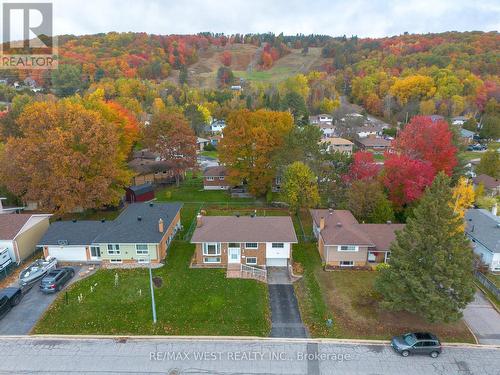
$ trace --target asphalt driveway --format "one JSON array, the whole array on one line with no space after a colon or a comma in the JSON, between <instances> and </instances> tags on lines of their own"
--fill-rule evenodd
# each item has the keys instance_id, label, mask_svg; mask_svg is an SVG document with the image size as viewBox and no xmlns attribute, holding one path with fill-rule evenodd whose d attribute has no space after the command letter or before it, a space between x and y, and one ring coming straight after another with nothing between
<instances>
[{"instance_id":1,"label":"asphalt driveway","mask_svg":"<svg viewBox=\"0 0 500 375\"><path fill-rule=\"evenodd\" d=\"M290 338L307 338L307 333L301 318L297 300L293 286L291 282L286 268L268 268L268 286L271 309L271 316L272 324L271 337Z\"/></svg>"},{"instance_id":2,"label":"asphalt driveway","mask_svg":"<svg viewBox=\"0 0 500 375\"><path fill-rule=\"evenodd\" d=\"M39 281L29 290L25 294L19 304L11 309L0 321L0 335L24 335L29 334L33 327L47 309L57 297L58 293L50 294L44 294L39 289ZM81 267L75 266L75 277L68 282L65 287L78 280L79 280L78 273Z\"/></svg>"},{"instance_id":3,"label":"asphalt driveway","mask_svg":"<svg viewBox=\"0 0 500 375\"><path fill-rule=\"evenodd\" d=\"M487 344L500 345L500 315L480 291L475 292L474 300L466 307L463 313L464 319L477 337L480 344Z\"/></svg>"}]
</instances>

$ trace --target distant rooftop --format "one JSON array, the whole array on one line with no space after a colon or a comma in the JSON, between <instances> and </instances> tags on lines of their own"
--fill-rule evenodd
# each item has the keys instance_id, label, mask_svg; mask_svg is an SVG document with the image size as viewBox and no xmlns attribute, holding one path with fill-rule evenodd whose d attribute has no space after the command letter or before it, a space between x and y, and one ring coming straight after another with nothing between
<instances>
[{"instance_id":1,"label":"distant rooftop","mask_svg":"<svg viewBox=\"0 0 500 375\"><path fill-rule=\"evenodd\" d=\"M466 233L475 240L479 242L493 253L500 253L500 218L494 215L490 212L484 209L468 209L465 214L466 226Z\"/></svg>"}]
</instances>

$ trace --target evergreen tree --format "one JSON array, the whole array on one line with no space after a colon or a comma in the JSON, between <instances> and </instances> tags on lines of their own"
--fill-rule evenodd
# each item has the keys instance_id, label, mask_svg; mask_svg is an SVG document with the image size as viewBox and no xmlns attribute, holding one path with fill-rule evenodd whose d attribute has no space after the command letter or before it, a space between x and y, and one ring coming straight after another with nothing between
<instances>
[{"instance_id":1,"label":"evergreen tree","mask_svg":"<svg viewBox=\"0 0 500 375\"><path fill-rule=\"evenodd\" d=\"M381 307L398 311L403 310L418 314L431 322L443 322L455 321L461 317L461 312L472 299L474 292L472 269L473 257L470 244L461 229L462 221L453 211L452 200L452 192L449 179L444 173L440 173L426 192L408 220L405 228L397 234L397 238L391 247L390 267L382 270L376 281L375 288L385 297Z\"/></svg>"}]
</instances>

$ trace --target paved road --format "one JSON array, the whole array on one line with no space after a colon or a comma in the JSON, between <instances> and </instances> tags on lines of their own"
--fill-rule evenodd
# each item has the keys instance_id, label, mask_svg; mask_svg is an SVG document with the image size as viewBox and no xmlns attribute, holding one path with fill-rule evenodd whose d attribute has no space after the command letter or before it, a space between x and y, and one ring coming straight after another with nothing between
<instances>
[{"instance_id":1,"label":"paved road","mask_svg":"<svg viewBox=\"0 0 500 375\"><path fill-rule=\"evenodd\" d=\"M481 292L477 291L472 302L468 305L464 311L464 318L467 323L478 339L481 344L491 344L500 345L500 315L493 307Z\"/></svg>"},{"instance_id":2,"label":"paved road","mask_svg":"<svg viewBox=\"0 0 500 375\"><path fill-rule=\"evenodd\" d=\"M272 322L271 337L292 338L303 338L307 337L307 333L302 321L294 289L289 276L287 268L270 268L268 271L268 286L271 310L271 320Z\"/></svg>"},{"instance_id":3,"label":"paved road","mask_svg":"<svg viewBox=\"0 0 500 375\"><path fill-rule=\"evenodd\" d=\"M25 374L29 373L46 374L190 374L276 374L299 375L337 374L348 375L355 374L412 375L457 374L472 375L498 375L500 370L500 349L487 348L453 347L447 348L439 358L433 359L428 356L412 356L404 358L397 354L387 345L369 345L322 342L311 340L233 340L159 339L77 339L24 337L20 338L0 338L0 374Z\"/></svg>"}]
</instances>

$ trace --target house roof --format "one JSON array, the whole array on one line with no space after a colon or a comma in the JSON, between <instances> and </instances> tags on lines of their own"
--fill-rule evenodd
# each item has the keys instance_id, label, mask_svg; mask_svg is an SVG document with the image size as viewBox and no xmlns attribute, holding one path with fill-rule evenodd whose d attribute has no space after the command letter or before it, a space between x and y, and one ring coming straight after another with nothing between
<instances>
[{"instance_id":1,"label":"house roof","mask_svg":"<svg viewBox=\"0 0 500 375\"><path fill-rule=\"evenodd\" d=\"M464 138L472 138L475 134L474 132L466 129L461 128L463 129L460 129L461 136Z\"/></svg>"},{"instance_id":2,"label":"house roof","mask_svg":"<svg viewBox=\"0 0 500 375\"><path fill-rule=\"evenodd\" d=\"M151 159L135 158L128 163L129 168L131 169L139 175L144 174L153 173L165 170L171 170L171 163L166 161L158 161Z\"/></svg>"},{"instance_id":3,"label":"house roof","mask_svg":"<svg viewBox=\"0 0 500 375\"><path fill-rule=\"evenodd\" d=\"M474 184L479 185L480 183L484 183L483 184L486 189L495 189L499 187L500 185L500 180L485 174L481 174L479 175L473 179L474 183Z\"/></svg>"},{"instance_id":4,"label":"house roof","mask_svg":"<svg viewBox=\"0 0 500 375\"><path fill-rule=\"evenodd\" d=\"M356 142L360 143L366 147L390 147L391 145L391 141L383 138L373 137L369 137L365 138L358 138Z\"/></svg>"},{"instance_id":5,"label":"house roof","mask_svg":"<svg viewBox=\"0 0 500 375\"><path fill-rule=\"evenodd\" d=\"M134 203L127 206L122 212L117 219L108 222L94 221L66 221L56 222L51 225L39 244L42 245L58 245L60 240L67 241L68 245L89 245L93 243L159 243L182 206L180 203ZM164 231L160 233L158 224L160 217L164 223Z\"/></svg>"},{"instance_id":6,"label":"house roof","mask_svg":"<svg viewBox=\"0 0 500 375\"><path fill-rule=\"evenodd\" d=\"M10 214L0 214L0 240L10 240L14 239L19 232L32 216L31 214L18 214L12 213Z\"/></svg>"},{"instance_id":7,"label":"house roof","mask_svg":"<svg viewBox=\"0 0 500 375\"><path fill-rule=\"evenodd\" d=\"M134 185L127 188L137 195L145 194L154 190L153 185L150 183L146 183L139 185Z\"/></svg>"},{"instance_id":8,"label":"house roof","mask_svg":"<svg viewBox=\"0 0 500 375\"><path fill-rule=\"evenodd\" d=\"M78 246L89 245L93 243L96 237L104 231L111 227L112 222L108 221L103 222L99 221L59 221L52 223L47 231L38 244L43 246L60 245L63 240L69 245L74 245Z\"/></svg>"},{"instance_id":9,"label":"house roof","mask_svg":"<svg viewBox=\"0 0 500 375\"><path fill-rule=\"evenodd\" d=\"M94 242L99 243L159 243L165 234L168 228L183 205L179 203L135 203L127 206L127 208L113 221L111 226L96 237ZM160 217L164 223L164 231L159 233L158 224Z\"/></svg>"},{"instance_id":10,"label":"house roof","mask_svg":"<svg viewBox=\"0 0 500 375\"><path fill-rule=\"evenodd\" d=\"M346 139L337 137L332 137L328 138L325 138L321 141L328 143L332 145L352 145L354 144L350 141Z\"/></svg>"},{"instance_id":11,"label":"house roof","mask_svg":"<svg viewBox=\"0 0 500 375\"><path fill-rule=\"evenodd\" d=\"M213 167L208 167L204 170L203 175L206 177L213 177L226 176L227 174L227 170L225 166L211 166Z\"/></svg>"},{"instance_id":12,"label":"house roof","mask_svg":"<svg viewBox=\"0 0 500 375\"><path fill-rule=\"evenodd\" d=\"M465 212L466 228L465 230L468 235L494 253L500 253L500 218L494 215L488 211L483 209L470 209Z\"/></svg>"},{"instance_id":13,"label":"house roof","mask_svg":"<svg viewBox=\"0 0 500 375\"><path fill-rule=\"evenodd\" d=\"M209 142L209 140L204 138L198 137L197 138L197 143L204 143Z\"/></svg>"},{"instance_id":14,"label":"house roof","mask_svg":"<svg viewBox=\"0 0 500 375\"><path fill-rule=\"evenodd\" d=\"M298 243L291 216L273 216L259 217L243 216L239 217L235 216L202 216L202 226L196 228L191 239L191 243L214 242L283 242Z\"/></svg>"},{"instance_id":15,"label":"house roof","mask_svg":"<svg viewBox=\"0 0 500 375\"><path fill-rule=\"evenodd\" d=\"M395 231L400 230L404 228L404 224L360 224L349 210L338 210L316 209L310 211L316 226L319 226L321 217L325 218L325 226L321 233L325 245L361 245L373 247L380 251L387 251L395 238Z\"/></svg>"},{"instance_id":16,"label":"house roof","mask_svg":"<svg viewBox=\"0 0 500 375\"><path fill-rule=\"evenodd\" d=\"M151 159L154 160L160 157L159 156L158 154L147 149L141 149L143 150L134 151L133 154L133 158Z\"/></svg>"}]
</instances>

